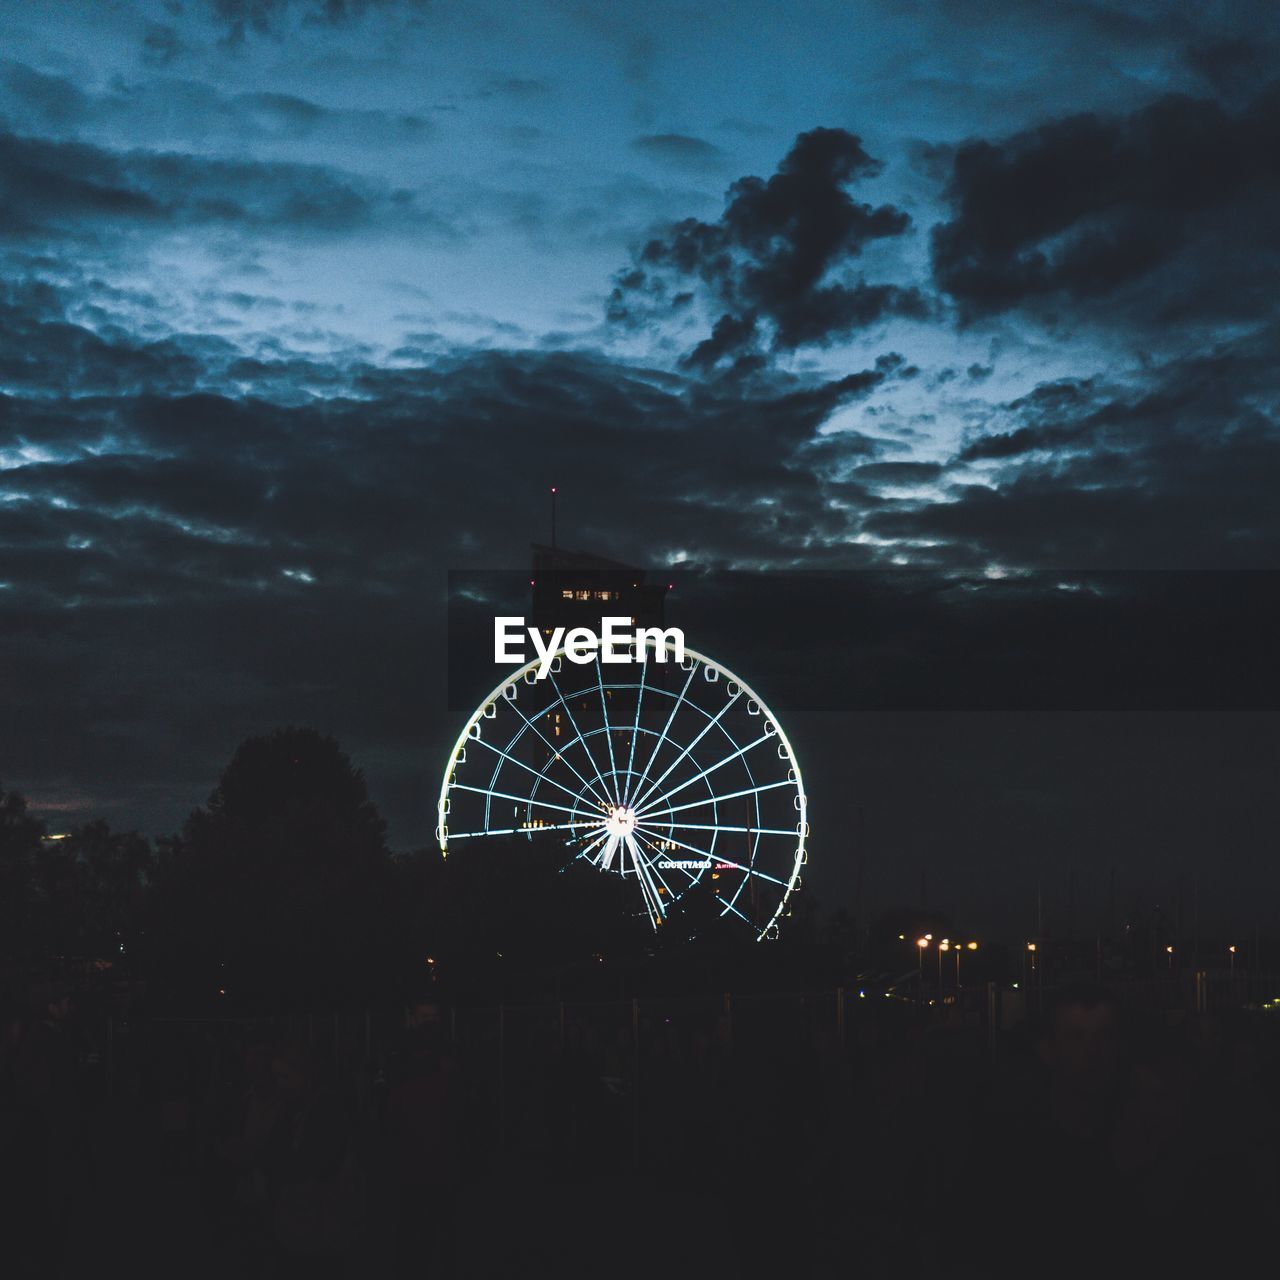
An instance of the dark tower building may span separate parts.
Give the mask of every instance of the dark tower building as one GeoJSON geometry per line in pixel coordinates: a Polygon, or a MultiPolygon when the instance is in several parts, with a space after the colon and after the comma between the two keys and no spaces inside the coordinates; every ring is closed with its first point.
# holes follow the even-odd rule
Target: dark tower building
{"type": "Polygon", "coordinates": [[[559,625],[566,628],[585,627],[598,632],[603,617],[626,617],[634,627],[664,627],[666,585],[647,583],[644,571],[598,556],[534,543],[532,549],[532,624],[547,633],[559,625]]]}

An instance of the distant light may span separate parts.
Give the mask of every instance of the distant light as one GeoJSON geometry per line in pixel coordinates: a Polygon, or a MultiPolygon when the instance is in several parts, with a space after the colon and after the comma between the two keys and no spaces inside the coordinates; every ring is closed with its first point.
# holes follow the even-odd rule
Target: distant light
{"type": "Polygon", "coordinates": [[[1236,946],[1233,944],[1228,947],[1228,951],[1233,954],[1235,954],[1237,950],[1236,946]]]}
{"type": "Polygon", "coordinates": [[[553,494],[557,493],[557,489],[556,486],[552,486],[550,491],[553,494]]]}
{"type": "Polygon", "coordinates": [[[970,941],[967,945],[967,949],[972,950],[977,950],[979,946],[978,941],[970,941]]]}
{"type": "Polygon", "coordinates": [[[905,940],[905,935],[903,934],[899,934],[898,937],[899,940],[905,940]]]}
{"type": "Polygon", "coordinates": [[[1030,941],[1027,945],[1027,950],[1034,953],[1037,949],[1036,943],[1030,941]]]}
{"type": "Polygon", "coordinates": [[[943,939],[939,944],[939,951],[946,952],[950,950],[949,940],[943,939]]]}
{"type": "Polygon", "coordinates": [[[1173,954],[1175,948],[1171,945],[1166,946],[1166,952],[1169,954],[1173,954]]]}
{"type": "Polygon", "coordinates": [[[917,947],[924,948],[928,946],[928,937],[923,937],[917,940],[917,947]]]}

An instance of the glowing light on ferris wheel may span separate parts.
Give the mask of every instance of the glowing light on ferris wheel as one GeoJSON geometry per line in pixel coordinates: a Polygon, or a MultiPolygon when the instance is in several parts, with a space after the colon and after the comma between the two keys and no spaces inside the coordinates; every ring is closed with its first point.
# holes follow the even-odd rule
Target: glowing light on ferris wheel
{"type": "Polygon", "coordinates": [[[446,856],[462,841],[550,832],[564,842],[567,863],[580,860],[636,883],[640,904],[657,930],[678,906],[700,895],[724,921],[761,939],[775,937],[807,860],[808,801],[792,744],[762,699],[740,678],[713,660],[688,648],[678,666],[638,662],[616,665],[562,663],[563,649],[556,654],[547,680],[539,680],[536,658],[503,680],[478,706],[459,735],[446,764],[438,799],[437,841],[446,856]]]}

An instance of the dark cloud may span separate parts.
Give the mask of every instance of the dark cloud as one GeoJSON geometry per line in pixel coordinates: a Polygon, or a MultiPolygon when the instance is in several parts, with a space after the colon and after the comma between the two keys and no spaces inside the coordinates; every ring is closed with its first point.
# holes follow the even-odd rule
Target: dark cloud
{"type": "Polygon", "coordinates": [[[169,67],[185,50],[185,46],[174,27],[164,24],[148,23],[142,46],[142,57],[144,64],[151,68],[162,69],[169,67]]]}
{"type": "Polygon", "coordinates": [[[1262,30],[1249,35],[1233,35],[1196,41],[1186,46],[1183,53],[1187,66],[1199,77],[1218,99],[1235,102],[1256,94],[1275,76],[1279,53],[1273,31],[1270,39],[1262,30]]]}
{"type": "Polygon", "coordinates": [[[174,153],[111,150],[83,143],[55,141],[0,132],[0,234],[19,238],[47,232],[74,233],[88,223],[147,227],[221,225],[261,231],[344,233],[389,221],[443,228],[433,215],[422,212],[409,192],[388,190],[358,177],[319,165],[215,159],[174,153]]]}
{"type": "Polygon", "coordinates": [[[0,84],[4,92],[5,117],[11,122],[14,118],[36,121],[45,128],[56,129],[76,125],[88,118],[92,109],[92,97],[68,78],[42,72],[17,61],[0,59],[0,84]]]}
{"type": "Polygon", "coordinates": [[[614,322],[639,324],[669,312],[674,297],[685,295],[669,282],[698,282],[709,306],[721,314],[710,337],[689,356],[690,363],[707,367],[723,359],[754,354],[766,339],[777,350],[828,344],[893,315],[923,316],[928,308],[918,289],[873,283],[849,275],[849,268],[870,242],[901,236],[911,227],[907,213],[891,205],[873,206],[853,200],[846,187],[880,172],[881,164],[866,153],[859,138],[840,129],[817,129],[799,136],[772,178],[741,178],[730,187],[724,212],[715,224],[688,218],[646,244],[636,253],[633,267],[617,276],[609,313],[614,322]]]}
{"type": "MultiPolygon", "coordinates": [[[[839,475],[842,459],[874,457],[883,446],[853,431],[823,439],[816,433],[836,409],[865,398],[907,370],[900,356],[830,382],[762,377],[750,396],[587,356],[487,353],[394,369],[359,362],[342,366],[302,357],[248,359],[222,339],[177,334],[150,344],[67,320],[57,291],[33,287],[8,292],[3,318],[20,340],[0,373],[15,393],[0,402],[0,444],[14,463],[0,478],[10,501],[112,519],[139,516],[200,543],[231,581],[242,571],[244,548],[288,548],[284,560],[265,552],[250,577],[289,569],[305,545],[321,577],[357,580],[374,565],[434,555],[446,557],[460,528],[484,529],[466,495],[502,488],[484,546],[519,546],[528,538],[498,512],[521,510],[520,494],[554,478],[573,498],[583,541],[633,557],[641,551],[616,524],[612,495],[596,482],[618,456],[626,456],[637,521],[660,535],[669,555],[681,550],[707,558],[796,554],[819,525],[833,537],[848,533],[850,516],[826,511],[825,486],[839,475]],[[784,512],[796,539],[778,528],[784,512]],[[212,388],[247,387],[233,395],[212,388]]],[[[130,554],[116,562],[123,577],[145,568],[146,558],[130,554]]]]}
{"type": "Polygon", "coordinates": [[[692,170],[714,170],[721,167],[725,158],[722,150],[706,140],[682,134],[657,134],[638,137],[631,141],[632,148],[651,158],[674,167],[692,170]]]}
{"type": "Polygon", "coordinates": [[[1280,395],[1274,356],[1278,333],[1272,328],[1202,355],[1183,357],[1149,369],[1125,386],[1098,378],[1049,383],[1004,407],[999,415],[1008,426],[971,440],[961,449],[946,492],[936,500],[894,503],[868,514],[863,527],[875,536],[931,548],[919,554],[936,562],[1040,568],[1267,568],[1280,561],[1280,512],[1273,495],[1280,490],[1280,426],[1275,411],[1280,395]]]}
{"type": "MultiPolygon", "coordinates": [[[[7,341],[0,347],[0,381],[12,392],[38,396],[120,392],[145,386],[168,390],[190,387],[198,377],[213,367],[217,348],[225,355],[230,349],[218,339],[205,338],[196,343],[175,334],[151,341],[112,330],[103,333],[67,318],[62,293],[46,283],[0,284],[0,318],[7,341]],[[188,344],[199,347],[198,353],[188,349],[188,344]]],[[[17,400],[4,401],[6,417],[16,411],[17,400]]]]}
{"type": "Polygon", "coordinates": [[[1124,118],[1082,113],[997,142],[971,141],[956,150],[947,193],[953,214],[931,234],[935,281],[972,316],[1043,300],[1098,301],[1140,282],[1147,287],[1137,302],[1157,324],[1175,315],[1266,313],[1273,303],[1278,261],[1273,231],[1280,214],[1280,89],[1273,88],[1236,113],[1210,101],[1170,95],[1124,118]],[[1152,288],[1151,280],[1166,270],[1175,274],[1152,288]]]}
{"type": "Polygon", "coordinates": [[[260,132],[267,136],[297,139],[320,136],[331,140],[356,139],[363,133],[389,142],[430,136],[434,130],[430,122],[421,115],[410,113],[392,114],[374,110],[336,110],[294,95],[260,92],[238,95],[221,104],[229,124],[242,132],[260,132]]]}
{"type": "Polygon", "coordinates": [[[204,6],[223,30],[225,42],[234,46],[242,43],[248,35],[279,35],[288,18],[296,17],[304,23],[331,26],[339,26],[358,19],[372,11],[419,11],[426,8],[426,0],[203,0],[204,6]]]}
{"type": "Polygon", "coordinates": [[[45,73],[14,61],[0,61],[0,113],[15,133],[60,139],[127,135],[149,139],[155,149],[164,143],[220,140],[241,151],[246,141],[316,141],[349,148],[363,144],[410,144],[434,135],[434,125],[420,114],[328,105],[292,94],[264,91],[227,94],[204,82],[173,77],[147,78],[135,82],[113,81],[104,91],[88,92],[68,78],[45,73]]]}
{"type": "Polygon", "coordinates": [[[944,469],[941,463],[905,461],[890,461],[865,464],[855,469],[853,475],[856,480],[866,483],[897,486],[926,484],[935,481],[942,473],[944,469]]]}

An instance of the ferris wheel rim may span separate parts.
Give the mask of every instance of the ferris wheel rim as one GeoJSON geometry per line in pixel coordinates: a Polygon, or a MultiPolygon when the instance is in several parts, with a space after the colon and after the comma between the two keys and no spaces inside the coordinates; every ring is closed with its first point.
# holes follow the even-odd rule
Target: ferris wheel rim
{"type": "MultiPolygon", "coordinates": [[[[691,684],[698,664],[717,673],[717,678],[725,678],[738,688],[738,693],[730,702],[742,697],[758,708],[757,714],[772,727],[772,733],[766,734],[749,745],[757,745],[768,737],[776,736],[786,755],[778,754],[788,763],[788,776],[785,781],[771,786],[794,786],[797,798],[798,822],[794,833],[795,849],[790,874],[785,881],[752,868],[738,865],[738,869],[749,875],[755,875],[782,887],[783,891],[777,906],[764,926],[758,929],[756,942],[776,935],[777,921],[782,918],[801,877],[801,868],[807,861],[808,823],[808,797],[804,785],[802,772],[792,744],[784,728],[762,697],[744,680],[727,666],[695,649],[685,646],[684,653],[688,666],[680,662],[681,670],[688,670],[689,676],[679,698],[674,701],[672,720],[691,684]]],[[[516,688],[521,683],[531,683],[527,677],[539,668],[545,659],[536,658],[511,671],[480,701],[457,737],[449,754],[443,774],[436,807],[437,813],[436,840],[442,856],[447,857],[449,836],[447,822],[449,788],[458,784],[453,781],[458,764],[463,760],[467,743],[479,735],[473,735],[473,729],[486,718],[490,718],[490,707],[495,715],[499,704],[505,700],[515,704],[515,697],[507,694],[508,689],[516,688]]],[[[642,661],[639,682],[623,682],[612,687],[639,688],[642,697],[645,688],[654,688],[644,684],[644,671],[648,664],[642,661]]],[[[594,665],[600,675],[598,685],[603,703],[604,694],[603,667],[598,655],[590,663],[576,664],[586,668],[594,665]]],[[[560,665],[567,652],[567,646],[562,646],[545,660],[560,665]]],[[[553,687],[556,691],[556,701],[568,708],[568,698],[578,694],[565,694],[553,680],[553,687]]],[[[479,833],[457,834],[455,839],[474,836],[503,834],[502,830],[479,833]]],[[[532,725],[517,707],[517,712],[526,721],[525,728],[531,728],[541,737],[541,732],[532,725]]],[[[585,735],[574,724],[575,740],[583,740],[585,750],[585,735]]],[[[636,726],[631,727],[633,749],[635,736],[640,730],[638,726],[639,712],[638,706],[636,726]]],[[[644,795],[647,800],[656,790],[658,784],[652,784],[644,795]]],[[[704,733],[714,726],[716,719],[709,717],[704,733]]],[[[581,693],[595,692],[598,684],[592,684],[581,693]]],[[[591,788],[587,780],[578,775],[589,793],[591,788]]],[[[694,702],[690,706],[709,715],[694,702]]],[[[552,677],[559,672],[553,667],[550,673],[552,677]]],[[[742,916],[730,903],[730,907],[737,915],[742,916]]],[[[754,930],[758,927],[753,923],[749,922],[754,930]]],[[[785,834],[780,829],[776,834],[785,834]]]]}

